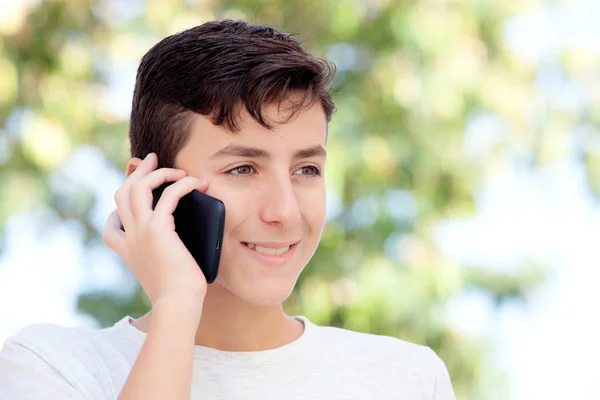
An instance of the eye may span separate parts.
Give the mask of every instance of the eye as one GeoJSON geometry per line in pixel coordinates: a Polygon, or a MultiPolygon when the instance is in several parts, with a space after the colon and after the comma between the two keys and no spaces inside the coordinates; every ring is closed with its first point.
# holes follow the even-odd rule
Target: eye
{"type": "Polygon", "coordinates": [[[309,176],[318,176],[320,175],[320,171],[317,167],[313,166],[304,166],[295,171],[294,170],[294,174],[309,176]]]}
{"type": "Polygon", "coordinates": [[[227,171],[228,174],[238,176],[240,177],[249,176],[254,173],[254,169],[252,166],[248,165],[243,165],[231,169],[231,170],[227,171]]]}

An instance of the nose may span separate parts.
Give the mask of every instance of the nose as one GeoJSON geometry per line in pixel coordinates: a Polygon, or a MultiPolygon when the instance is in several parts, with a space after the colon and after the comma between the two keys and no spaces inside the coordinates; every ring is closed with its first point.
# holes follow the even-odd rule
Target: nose
{"type": "Polygon", "coordinates": [[[279,227],[284,229],[294,227],[301,219],[300,205],[293,184],[288,176],[280,178],[274,179],[263,187],[263,193],[261,193],[261,218],[265,223],[279,227]]]}

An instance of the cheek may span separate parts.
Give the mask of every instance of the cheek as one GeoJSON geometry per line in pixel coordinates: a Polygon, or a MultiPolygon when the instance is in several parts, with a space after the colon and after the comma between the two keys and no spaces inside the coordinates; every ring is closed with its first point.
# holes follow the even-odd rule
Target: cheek
{"type": "Polygon", "coordinates": [[[225,206],[226,217],[225,222],[225,235],[241,223],[250,210],[249,204],[247,200],[248,197],[241,191],[232,185],[220,184],[214,183],[207,191],[206,193],[221,200],[225,206]]]}
{"type": "Polygon", "coordinates": [[[325,222],[326,216],[326,194],[324,186],[312,187],[310,191],[307,191],[298,197],[298,199],[303,216],[303,219],[309,224],[312,229],[321,229],[325,222]]]}

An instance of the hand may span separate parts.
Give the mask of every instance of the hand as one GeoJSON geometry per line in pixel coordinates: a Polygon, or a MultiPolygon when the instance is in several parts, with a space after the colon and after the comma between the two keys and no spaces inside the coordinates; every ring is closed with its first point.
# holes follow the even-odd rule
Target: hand
{"type": "Polygon", "coordinates": [[[139,165],[115,194],[117,209],[110,214],[103,235],[104,242],[123,259],[138,280],[149,297],[153,307],[159,302],[171,303],[175,300],[189,309],[200,313],[207,289],[207,282],[200,268],[175,231],[173,213],[180,198],[194,190],[205,191],[209,183],[187,175],[183,170],[167,168],[156,169],[158,161],[155,153],[150,153],[139,165]],[[152,190],[166,182],[175,182],[164,190],[154,210],[152,210],[152,190]]]}

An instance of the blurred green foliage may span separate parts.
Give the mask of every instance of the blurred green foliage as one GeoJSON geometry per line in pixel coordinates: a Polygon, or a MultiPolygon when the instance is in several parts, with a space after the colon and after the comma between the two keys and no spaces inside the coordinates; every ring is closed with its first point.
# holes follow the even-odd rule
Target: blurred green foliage
{"type": "MultiPolygon", "coordinates": [[[[214,18],[242,18],[271,25],[300,36],[308,50],[338,64],[334,96],[339,109],[330,128],[327,177],[331,202],[338,205],[324,232],[321,245],[285,306],[291,314],[305,314],[317,323],[395,336],[432,347],[447,363],[459,399],[502,398],[507,386],[501,371],[490,368],[486,338],[471,337],[454,329],[445,312],[448,301],[470,289],[489,294],[498,304],[508,298],[523,298],[543,277],[540,267],[530,266],[511,275],[451,263],[438,250],[432,236],[437,224],[446,218],[467,215],[474,210],[473,191],[484,177],[492,176],[503,164],[503,150],[513,147],[536,148],[534,163],[544,163],[562,151],[555,138],[575,117],[567,112],[556,114],[546,137],[530,120],[541,98],[531,83],[536,65],[517,60],[506,48],[501,35],[504,21],[525,5],[519,1],[464,0],[446,1],[385,0],[303,1],[214,0],[206,1],[162,0],[110,1],[88,0],[53,0],[6,7],[0,20],[0,194],[0,227],[14,213],[47,206],[65,220],[78,220],[85,228],[84,242],[97,246],[100,228],[92,221],[93,194],[83,188],[72,188],[67,197],[51,183],[50,175],[77,149],[88,144],[101,150],[112,168],[123,170],[128,158],[127,118],[112,109],[109,84],[114,69],[135,67],[142,55],[162,37],[214,18]],[[504,118],[511,126],[510,136],[485,154],[465,157],[465,125],[475,112],[486,112],[504,118]]],[[[106,326],[126,314],[136,316],[146,311],[148,303],[140,290],[130,295],[108,291],[81,293],[79,308],[106,326]]],[[[584,153],[591,189],[598,195],[599,153],[584,153]]],[[[581,54],[565,54],[565,64],[575,76],[590,67],[581,54]]]]}

